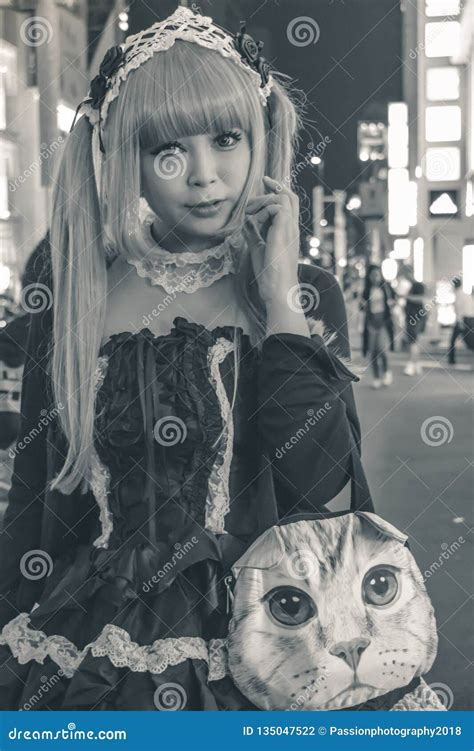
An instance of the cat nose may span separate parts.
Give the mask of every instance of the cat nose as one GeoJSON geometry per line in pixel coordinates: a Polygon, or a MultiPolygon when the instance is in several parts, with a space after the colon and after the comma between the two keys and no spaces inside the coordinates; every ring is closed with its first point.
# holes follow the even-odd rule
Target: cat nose
{"type": "Polygon", "coordinates": [[[338,642],[329,649],[329,653],[342,659],[355,671],[357,668],[363,653],[370,643],[370,639],[362,637],[345,642],[338,642]]]}

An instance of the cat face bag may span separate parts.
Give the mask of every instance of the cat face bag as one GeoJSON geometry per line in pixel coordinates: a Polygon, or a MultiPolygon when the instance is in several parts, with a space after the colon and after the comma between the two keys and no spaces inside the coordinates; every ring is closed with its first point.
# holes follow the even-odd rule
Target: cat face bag
{"type": "Polygon", "coordinates": [[[305,519],[275,526],[260,536],[233,568],[235,579],[233,613],[228,639],[229,670],[238,689],[260,709],[282,710],[287,709],[326,710],[355,707],[398,688],[409,686],[414,678],[428,671],[436,657],[437,637],[434,613],[418,567],[406,544],[406,535],[373,513],[355,512],[319,518],[305,519]]]}
{"type": "MultiPolygon", "coordinates": [[[[229,672],[238,689],[258,708],[266,710],[292,710],[379,709],[392,708],[396,701],[416,690],[429,689],[419,678],[432,667],[437,651],[437,633],[433,609],[416,562],[408,547],[406,535],[374,513],[358,452],[355,448],[351,510],[290,517],[264,531],[232,567],[235,580],[232,615],[227,642],[229,672]]],[[[405,708],[445,709],[429,696],[424,705],[405,708]]]]}

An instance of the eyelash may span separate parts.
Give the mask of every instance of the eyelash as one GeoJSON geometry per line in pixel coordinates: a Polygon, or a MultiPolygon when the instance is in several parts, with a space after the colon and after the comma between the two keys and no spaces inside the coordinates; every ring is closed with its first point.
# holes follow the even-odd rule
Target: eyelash
{"type": "MultiPolygon", "coordinates": [[[[177,141],[176,141],[165,144],[152,153],[153,155],[157,155],[161,152],[171,150],[175,148],[182,148],[182,145],[177,141]]],[[[237,142],[241,141],[242,137],[242,133],[234,130],[230,130],[222,133],[217,136],[216,140],[225,136],[233,138],[237,142]]]]}

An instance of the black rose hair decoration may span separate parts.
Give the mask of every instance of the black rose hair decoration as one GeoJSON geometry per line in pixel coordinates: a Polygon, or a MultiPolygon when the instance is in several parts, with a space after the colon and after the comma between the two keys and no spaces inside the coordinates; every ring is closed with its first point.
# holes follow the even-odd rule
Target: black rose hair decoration
{"type": "Polygon", "coordinates": [[[90,98],[90,103],[93,109],[100,109],[107,91],[110,86],[110,79],[113,73],[121,67],[125,60],[125,53],[119,45],[109,49],[105,55],[99,69],[99,74],[91,81],[90,88],[91,97],[90,98]]]}
{"type": "MultiPolygon", "coordinates": [[[[125,62],[125,52],[119,44],[110,48],[106,53],[99,67],[99,72],[90,83],[90,95],[88,99],[80,103],[77,109],[71,129],[73,129],[79,109],[84,104],[89,104],[94,109],[99,111],[99,122],[100,120],[100,110],[108,89],[111,87],[111,77],[125,62]]],[[[101,152],[105,154],[105,151],[102,140],[99,126],[99,139],[101,152]]]]}
{"type": "Polygon", "coordinates": [[[263,40],[256,42],[251,35],[246,32],[246,21],[240,21],[240,31],[234,35],[234,44],[236,49],[244,61],[260,75],[264,87],[268,82],[271,69],[270,65],[266,59],[260,54],[264,44],[263,40]]]}

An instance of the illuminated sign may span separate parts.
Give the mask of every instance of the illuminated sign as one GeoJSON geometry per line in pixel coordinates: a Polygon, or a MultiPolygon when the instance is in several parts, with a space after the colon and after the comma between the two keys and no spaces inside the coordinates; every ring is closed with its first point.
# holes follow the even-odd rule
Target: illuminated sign
{"type": "Polygon", "coordinates": [[[459,198],[458,191],[454,190],[448,190],[446,191],[430,191],[428,207],[430,216],[447,217],[459,216],[459,198]]]}

